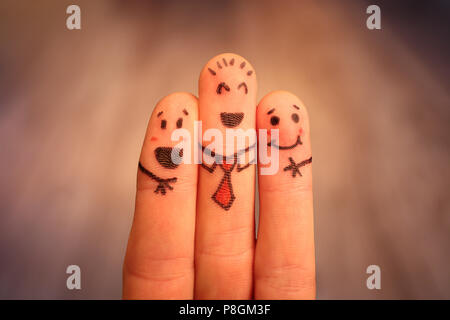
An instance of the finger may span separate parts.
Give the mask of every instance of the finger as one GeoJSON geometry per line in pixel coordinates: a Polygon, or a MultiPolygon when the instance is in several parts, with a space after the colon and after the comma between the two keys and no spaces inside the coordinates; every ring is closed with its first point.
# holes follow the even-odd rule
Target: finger
{"type": "MultiPolygon", "coordinates": [[[[255,257],[255,299],[315,299],[315,267],[314,244],[311,150],[308,115],[304,106],[297,97],[286,91],[276,91],[265,96],[257,107],[257,128],[262,129],[279,129],[279,137],[278,142],[272,134],[266,143],[273,164],[279,159],[279,165],[274,174],[267,172],[263,173],[263,168],[269,169],[270,165],[263,165],[259,162],[259,175],[260,211],[259,226],[255,257]]],[[[266,147],[260,138],[260,148],[266,147]]]]}
{"type": "Polygon", "coordinates": [[[193,138],[194,122],[198,117],[197,98],[187,93],[174,93],[161,100],[154,109],[148,126],[139,162],[135,213],[124,264],[123,297],[129,299],[192,299],[194,282],[194,242],[197,176],[197,166],[193,162],[193,138]],[[176,131],[185,134],[183,139],[175,141],[170,138],[176,129],[185,129],[176,131]],[[190,160],[190,164],[181,162],[190,160]]]}
{"type": "MultiPolygon", "coordinates": [[[[223,147],[216,145],[207,147],[206,154],[209,150],[214,151],[211,164],[204,163],[199,169],[199,176],[196,233],[195,262],[196,270],[195,297],[201,299],[247,299],[252,297],[252,280],[254,252],[254,191],[255,165],[247,164],[255,149],[255,137],[245,139],[244,145],[227,148],[233,146],[230,140],[225,141],[223,147]],[[245,157],[242,163],[236,164],[237,152],[245,157]],[[230,161],[220,164],[223,155],[230,156],[230,161]]],[[[255,118],[257,82],[254,70],[248,61],[235,54],[222,54],[210,60],[202,70],[199,82],[199,116],[204,135],[211,129],[216,129],[224,138],[228,129],[254,130],[255,118]]],[[[203,141],[203,146],[208,146],[212,141],[203,141]]]]}

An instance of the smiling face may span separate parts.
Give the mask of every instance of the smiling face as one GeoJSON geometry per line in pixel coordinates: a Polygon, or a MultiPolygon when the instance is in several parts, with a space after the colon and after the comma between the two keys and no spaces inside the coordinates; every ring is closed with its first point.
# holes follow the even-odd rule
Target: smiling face
{"type": "Polygon", "coordinates": [[[280,150],[287,150],[296,148],[302,145],[302,141],[305,130],[305,122],[303,121],[306,117],[305,110],[302,106],[302,103],[294,95],[284,92],[280,92],[265,97],[258,108],[258,129],[267,129],[268,139],[268,146],[277,148],[280,150]],[[279,141],[277,142],[270,137],[270,129],[279,129],[279,141]]]}
{"type": "MultiPolygon", "coordinates": [[[[164,167],[168,169],[175,169],[181,163],[183,155],[183,149],[168,147],[157,147],[154,151],[156,160],[164,167]],[[172,151],[175,151],[175,156],[176,157],[172,158],[172,151]]],[[[174,129],[179,129],[183,127],[183,116],[187,117],[189,115],[188,111],[184,108],[177,119],[175,115],[176,120],[174,119],[170,122],[175,122],[175,126],[168,125],[168,121],[164,115],[164,111],[159,111],[157,114],[157,121],[159,121],[159,127],[161,131],[161,136],[165,135],[170,130],[170,134],[174,129]]],[[[151,141],[158,141],[158,136],[152,136],[151,141]]]]}
{"type": "Polygon", "coordinates": [[[224,128],[238,128],[246,129],[254,126],[252,111],[247,113],[248,105],[256,106],[255,100],[257,87],[256,82],[256,76],[253,68],[248,61],[238,55],[232,54],[222,54],[212,59],[207,63],[202,72],[199,88],[202,93],[202,100],[209,102],[207,108],[215,117],[224,128]]]}
{"type": "MultiPolygon", "coordinates": [[[[249,90],[247,83],[249,79],[246,77],[251,77],[253,73],[253,70],[246,69],[247,62],[243,60],[239,64],[239,68],[236,64],[236,70],[232,70],[233,77],[229,77],[225,71],[218,76],[216,71],[210,67],[207,68],[210,74],[219,79],[217,84],[216,95],[223,96],[228,94],[247,95],[249,90]]],[[[242,121],[245,114],[242,112],[220,112],[220,118],[221,122],[225,127],[232,128],[237,127],[242,121]]],[[[235,67],[236,59],[235,57],[228,58],[224,56],[220,62],[220,57],[218,57],[216,63],[218,70],[235,67]]]]}
{"type": "MultiPolygon", "coordinates": [[[[293,107],[292,112],[286,120],[286,112],[281,111],[276,113],[276,108],[273,108],[266,112],[269,118],[270,117],[269,121],[272,128],[270,129],[277,129],[285,131],[293,131],[292,137],[294,138],[295,134],[295,129],[296,125],[300,122],[300,117],[298,111],[300,109],[297,105],[293,104],[292,107],[293,107]],[[289,122],[290,120],[294,123],[285,124],[284,122],[287,121],[289,122]],[[284,118],[282,124],[281,122],[280,115],[284,118]],[[294,129],[292,130],[292,126],[294,129]]],[[[285,150],[294,148],[297,146],[302,144],[301,138],[302,132],[301,124],[296,137],[291,143],[284,145],[280,142],[278,145],[275,141],[269,140],[268,145],[269,146],[275,147],[281,150],[285,150]]],[[[286,138],[282,140],[289,140],[286,136],[286,138]]]]}
{"type": "Polygon", "coordinates": [[[176,145],[181,141],[172,141],[171,136],[174,130],[179,129],[186,129],[193,135],[193,124],[196,117],[196,110],[195,106],[197,102],[195,97],[186,93],[176,93],[162,99],[157,105],[154,110],[150,122],[149,129],[145,143],[150,144],[143,149],[146,150],[145,158],[145,163],[148,165],[158,166],[163,168],[172,170],[177,168],[182,161],[184,152],[183,148],[177,148],[176,145]]]}

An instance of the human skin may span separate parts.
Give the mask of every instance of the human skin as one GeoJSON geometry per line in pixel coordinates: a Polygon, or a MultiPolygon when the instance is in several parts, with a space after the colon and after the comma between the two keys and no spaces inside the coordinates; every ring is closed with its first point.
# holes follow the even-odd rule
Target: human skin
{"type": "MultiPolygon", "coordinates": [[[[248,299],[252,298],[253,279],[254,237],[254,196],[255,164],[240,172],[236,169],[231,172],[231,183],[235,199],[229,209],[225,210],[211,199],[225,173],[218,167],[212,174],[203,168],[199,168],[195,253],[196,264],[195,293],[195,299],[219,299],[223,297],[239,299],[248,299]]],[[[225,127],[219,118],[221,113],[226,112],[234,113],[238,112],[244,114],[243,120],[235,129],[255,129],[256,97],[257,84],[254,69],[246,59],[234,54],[223,54],[210,60],[202,70],[199,81],[199,117],[202,122],[203,130],[217,128],[225,135],[225,127]],[[217,85],[224,82],[231,90],[217,94],[217,85]],[[248,92],[243,88],[238,89],[239,83],[247,83],[248,92]],[[208,68],[215,69],[216,75],[211,74],[208,68]],[[228,66],[224,67],[224,60],[228,62],[228,66]],[[221,64],[221,69],[217,67],[217,63],[221,64]],[[233,58],[235,63],[229,65],[233,58]],[[253,71],[250,75],[246,75],[249,71],[253,71]]],[[[218,151],[228,155],[224,149],[218,151]]]]}
{"type": "Polygon", "coordinates": [[[307,111],[302,102],[294,95],[285,91],[275,91],[265,96],[258,105],[257,112],[257,123],[258,129],[279,129],[279,143],[269,147],[269,151],[279,145],[279,170],[273,175],[258,175],[260,198],[260,213],[258,238],[255,255],[255,268],[254,272],[255,284],[255,299],[313,299],[315,295],[315,266],[312,187],[312,169],[309,160],[311,156],[311,151],[309,123],[307,111]],[[300,167],[293,167],[289,158],[300,167]],[[276,125],[271,123],[272,118],[278,121],[273,121],[276,125]]]}
{"type": "Polygon", "coordinates": [[[156,160],[155,151],[158,147],[172,147],[177,144],[171,140],[171,133],[176,127],[176,123],[179,118],[183,118],[183,128],[187,129],[193,137],[194,121],[198,119],[197,110],[197,98],[187,93],[174,93],[162,99],[155,108],[149,122],[143,145],[139,162],[147,169],[162,178],[169,178],[176,177],[177,181],[171,184],[174,190],[167,190],[165,195],[155,192],[158,183],[139,170],[137,176],[137,188],[134,218],[127,249],[123,271],[124,276],[123,291],[123,298],[144,299],[191,299],[194,285],[194,240],[197,182],[197,172],[198,166],[194,164],[181,164],[175,169],[167,169],[156,160]],[[161,123],[166,120],[166,129],[161,129],[161,123]],[[188,113],[187,117],[183,112],[184,108],[188,113]]]}
{"type": "MultiPolygon", "coordinates": [[[[311,153],[308,115],[304,104],[290,92],[278,91],[266,95],[256,108],[257,79],[253,66],[244,58],[232,53],[225,53],[212,58],[201,71],[199,82],[199,99],[187,93],[175,93],[161,100],[155,108],[150,119],[141,154],[137,180],[136,208],[123,269],[123,299],[315,299],[315,268],[313,222],[311,153]],[[255,164],[220,164],[217,155],[231,155],[228,149],[214,150],[216,158],[211,162],[203,165],[167,162],[167,152],[177,144],[170,140],[170,132],[177,128],[181,117],[183,127],[194,137],[194,120],[201,120],[203,132],[214,127],[224,134],[226,128],[256,129],[279,129],[279,141],[268,146],[268,150],[279,147],[279,170],[273,175],[259,175],[260,222],[257,241],[255,241],[254,204],[255,164]],[[277,116],[278,121],[270,119],[277,116]]],[[[253,141],[247,140],[245,154],[251,147],[253,141]]],[[[204,147],[211,141],[202,141],[204,147]]]]}

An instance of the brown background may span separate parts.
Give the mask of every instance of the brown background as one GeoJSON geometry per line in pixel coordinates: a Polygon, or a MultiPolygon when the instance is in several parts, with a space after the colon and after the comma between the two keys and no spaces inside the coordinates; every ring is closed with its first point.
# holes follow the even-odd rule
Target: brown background
{"type": "Polygon", "coordinates": [[[174,91],[197,92],[197,80],[201,68],[208,59],[221,52],[236,52],[249,59],[257,71],[261,97],[271,90],[282,89],[293,91],[305,102],[310,111],[314,160],[314,177],[318,298],[450,298],[450,176],[449,172],[450,148],[449,122],[450,118],[448,21],[449,5],[446,1],[398,2],[377,1],[382,11],[382,31],[370,31],[365,27],[367,2],[363,1],[138,1],[8,1],[0,3],[0,298],[119,298],[121,294],[121,270],[134,204],[136,165],[148,118],[157,100],[174,91]],[[82,13],[82,31],[70,31],[65,28],[66,8],[71,3],[80,4],[82,13]],[[70,264],[80,265],[82,272],[82,291],[67,291],[65,269],[70,264]],[[378,264],[382,271],[382,291],[371,291],[366,288],[366,269],[369,264],[378,264]]]}

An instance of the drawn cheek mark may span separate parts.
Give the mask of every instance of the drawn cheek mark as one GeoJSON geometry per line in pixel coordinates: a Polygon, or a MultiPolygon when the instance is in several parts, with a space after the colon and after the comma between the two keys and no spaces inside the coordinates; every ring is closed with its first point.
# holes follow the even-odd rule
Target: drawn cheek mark
{"type": "Polygon", "coordinates": [[[299,135],[303,135],[303,130],[301,127],[299,130],[299,135]]]}
{"type": "Polygon", "coordinates": [[[153,136],[152,136],[150,140],[151,141],[157,141],[158,140],[157,137],[153,136]]]}

